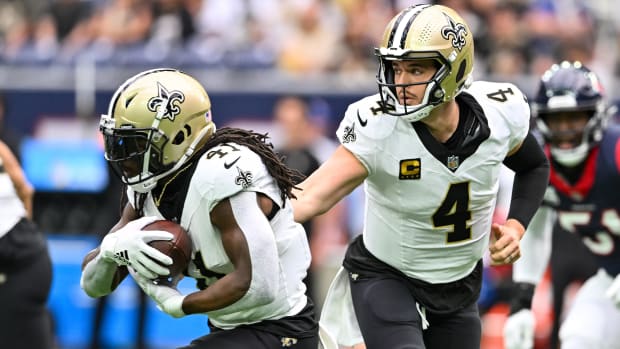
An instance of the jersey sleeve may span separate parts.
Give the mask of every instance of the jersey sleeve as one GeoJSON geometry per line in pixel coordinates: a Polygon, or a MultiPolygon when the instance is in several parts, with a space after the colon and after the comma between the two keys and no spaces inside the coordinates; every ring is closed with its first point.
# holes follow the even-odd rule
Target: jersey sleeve
{"type": "Polygon", "coordinates": [[[386,115],[380,112],[380,100],[377,94],[365,98],[350,105],[347,109],[337,131],[337,137],[342,146],[351,151],[366,168],[369,174],[373,174],[376,163],[376,158],[380,152],[382,142],[392,131],[396,123],[396,117],[390,115],[386,115]]]}
{"type": "Polygon", "coordinates": [[[476,81],[468,88],[467,92],[473,95],[483,108],[488,118],[492,118],[496,127],[501,127],[502,137],[505,137],[507,143],[508,151],[512,150],[524,140],[529,131],[530,125],[530,108],[526,97],[518,87],[510,83],[502,83],[482,81],[476,81]]]}
{"type": "Polygon", "coordinates": [[[211,210],[217,203],[242,191],[263,191],[261,190],[253,190],[260,185],[263,181],[267,180],[272,181],[271,177],[266,175],[267,171],[265,166],[261,160],[259,155],[242,146],[222,144],[215,147],[205,154],[199,163],[194,173],[192,181],[193,187],[197,189],[204,200],[209,201],[209,210],[211,210]]]}
{"type": "Polygon", "coordinates": [[[512,84],[505,84],[510,90],[514,91],[515,98],[509,98],[505,108],[507,115],[507,124],[511,131],[511,136],[509,142],[509,149],[512,150],[524,140],[529,131],[531,111],[526,97],[519,88],[512,84]]]}

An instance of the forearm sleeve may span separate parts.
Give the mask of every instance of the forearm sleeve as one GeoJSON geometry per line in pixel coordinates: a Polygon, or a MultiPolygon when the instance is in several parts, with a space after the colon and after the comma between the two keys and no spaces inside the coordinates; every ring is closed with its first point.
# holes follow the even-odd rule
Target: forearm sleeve
{"type": "Polygon", "coordinates": [[[542,149],[532,134],[528,133],[519,150],[514,154],[508,157],[504,160],[504,164],[515,172],[514,182],[510,209],[507,218],[512,218],[517,220],[526,228],[541,203],[548,184],[549,176],[549,163],[542,149]]]}
{"type": "Polygon", "coordinates": [[[101,258],[99,252],[95,257],[84,265],[81,275],[80,282],[81,288],[91,297],[99,297],[104,296],[112,292],[115,287],[114,283],[117,270],[117,265],[113,262],[106,261],[101,258]]]}
{"type": "Polygon", "coordinates": [[[528,283],[536,285],[540,282],[547,267],[551,252],[553,222],[555,213],[552,209],[546,206],[542,206],[536,213],[528,227],[521,241],[521,258],[513,264],[513,281],[520,283],[528,283]]]}
{"type": "Polygon", "coordinates": [[[528,227],[521,241],[521,258],[513,264],[513,280],[515,283],[511,300],[511,314],[517,312],[522,309],[531,309],[532,301],[536,287],[542,278],[544,273],[547,268],[551,253],[552,237],[552,231],[555,212],[550,207],[542,206],[536,213],[528,227]]]}
{"type": "Polygon", "coordinates": [[[252,277],[250,288],[242,298],[235,303],[229,306],[229,310],[240,311],[248,305],[260,305],[272,302],[276,296],[279,284],[279,266],[278,253],[274,233],[269,222],[257,204],[256,193],[250,192],[243,192],[229,198],[234,217],[246,238],[252,265],[252,277]]]}

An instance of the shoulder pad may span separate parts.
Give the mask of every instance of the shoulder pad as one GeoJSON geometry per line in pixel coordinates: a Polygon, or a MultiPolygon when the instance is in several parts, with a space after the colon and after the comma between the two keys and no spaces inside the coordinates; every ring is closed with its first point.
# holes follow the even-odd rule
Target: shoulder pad
{"type": "Polygon", "coordinates": [[[530,108],[527,99],[520,89],[516,85],[509,83],[501,83],[481,81],[476,81],[465,91],[473,96],[483,109],[487,118],[491,121],[506,125],[510,130],[510,134],[515,136],[512,142],[514,146],[524,139],[528,132],[530,127],[530,108]]]}
{"type": "Polygon", "coordinates": [[[364,98],[351,104],[347,109],[338,129],[337,134],[338,138],[341,143],[346,143],[350,142],[352,137],[359,137],[374,140],[379,140],[385,138],[391,134],[399,118],[388,114],[384,114],[381,105],[381,100],[378,93],[364,98]]]}
{"type": "Polygon", "coordinates": [[[223,199],[231,196],[250,187],[256,179],[266,173],[266,169],[258,154],[243,146],[231,143],[217,145],[206,152],[199,161],[196,170],[193,175],[192,180],[194,188],[200,191],[203,197],[207,196],[210,201],[218,202],[223,199]]]}

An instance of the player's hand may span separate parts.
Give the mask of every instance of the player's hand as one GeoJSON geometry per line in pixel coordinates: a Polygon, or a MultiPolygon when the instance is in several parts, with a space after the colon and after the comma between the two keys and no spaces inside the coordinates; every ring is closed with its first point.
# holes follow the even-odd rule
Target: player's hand
{"type": "Polygon", "coordinates": [[[606,297],[612,300],[618,309],[620,309],[620,275],[617,275],[611,285],[608,288],[606,292],[606,297]]]}
{"type": "Polygon", "coordinates": [[[154,281],[143,277],[130,268],[129,269],[130,273],[136,282],[140,287],[156,304],[160,310],[176,318],[182,317],[186,315],[182,308],[183,301],[185,296],[180,293],[176,287],[178,280],[170,284],[162,285],[164,284],[158,284],[154,281]]]}
{"type": "Polygon", "coordinates": [[[505,349],[529,349],[533,348],[534,340],[535,319],[530,309],[523,309],[509,316],[504,326],[504,345],[505,349]]]}
{"type": "Polygon", "coordinates": [[[169,274],[169,270],[166,266],[172,264],[173,259],[147,244],[154,240],[171,240],[174,236],[168,232],[155,230],[140,230],[145,226],[159,219],[156,217],[142,217],[127,224],[122,228],[105,236],[100,246],[102,258],[110,261],[114,261],[118,266],[130,266],[140,275],[148,279],[153,279],[159,276],[164,276],[169,274]]]}
{"type": "Polygon", "coordinates": [[[495,223],[492,224],[491,230],[491,241],[489,247],[490,255],[493,265],[511,264],[520,258],[521,254],[520,249],[520,241],[526,229],[517,221],[513,219],[509,219],[506,223],[502,225],[495,223]]]}

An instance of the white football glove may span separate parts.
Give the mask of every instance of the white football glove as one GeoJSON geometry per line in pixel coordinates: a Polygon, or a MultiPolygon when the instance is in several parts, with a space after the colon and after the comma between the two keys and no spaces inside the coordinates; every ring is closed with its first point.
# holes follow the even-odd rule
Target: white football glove
{"type": "Polygon", "coordinates": [[[155,230],[140,230],[145,226],[159,219],[158,217],[142,217],[127,224],[122,228],[105,236],[102,241],[100,247],[102,258],[110,261],[114,261],[118,266],[130,266],[140,275],[148,279],[153,279],[159,276],[165,276],[169,274],[169,270],[164,266],[171,265],[173,262],[171,258],[152,247],[147,244],[154,240],[170,240],[174,237],[170,232],[155,230]]]}
{"type": "Polygon", "coordinates": [[[618,309],[620,309],[620,275],[617,275],[611,285],[608,288],[605,294],[607,298],[611,299],[618,309]]]}
{"type": "Polygon", "coordinates": [[[504,343],[505,349],[529,349],[533,348],[534,340],[535,319],[531,309],[523,309],[509,316],[504,326],[504,343]]]}
{"type": "Polygon", "coordinates": [[[140,287],[156,304],[160,310],[176,318],[182,317],[186,315],[182,309],[182,306],[185,295],[182,295],[178,290],[176,286],[181,277],[168,284],[157,284],[156,281],[150,280],[141,276],[131,268],[129,268],[129,272],[140,287]]]}

